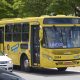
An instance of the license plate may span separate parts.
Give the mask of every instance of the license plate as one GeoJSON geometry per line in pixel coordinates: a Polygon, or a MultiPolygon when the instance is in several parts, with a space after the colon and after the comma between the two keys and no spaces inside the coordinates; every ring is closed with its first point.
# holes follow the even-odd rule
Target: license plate
{"type": "Polygon", "coordinates": [[[72,65],[74,63],[72,62],[64,62],[64,65],[72,65]]]}

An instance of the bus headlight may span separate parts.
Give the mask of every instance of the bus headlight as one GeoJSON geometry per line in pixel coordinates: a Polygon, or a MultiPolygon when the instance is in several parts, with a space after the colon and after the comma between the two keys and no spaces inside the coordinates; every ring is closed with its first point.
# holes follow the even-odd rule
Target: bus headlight
{"type": "Polygon", "coordinates": [[[53,61],[53,58],[49,56],[48,59],[49,60],[53,61]]]}
{"type": "Polygon", "coordinates": [[[53,57],[50,56],[46,54],[43,54],[43,57],[49,60],[53,61],[53,57]]]}

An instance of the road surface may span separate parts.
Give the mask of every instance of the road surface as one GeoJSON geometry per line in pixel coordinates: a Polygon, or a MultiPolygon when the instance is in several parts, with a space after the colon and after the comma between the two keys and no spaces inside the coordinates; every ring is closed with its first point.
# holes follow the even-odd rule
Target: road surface
{"type": "Polygon", "coordinates": [[[80,67],[75,67],[73,68],[68,68],[66,72],[59,72],[55,69],[47,69],[39,70],[35,70],[29,73],[20,71],[21,70],[15,70],[12,72],[18,75],[27,80],[80,80],[80,67]]]}

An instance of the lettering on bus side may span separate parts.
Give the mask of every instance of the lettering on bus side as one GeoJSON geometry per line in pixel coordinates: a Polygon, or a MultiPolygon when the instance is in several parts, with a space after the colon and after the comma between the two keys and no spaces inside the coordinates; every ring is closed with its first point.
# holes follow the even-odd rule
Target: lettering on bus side
{"type": "Polygon", "coordinates": [[[17,44],[11,47],[11,51],[16,52],[18,51],[19,45],[20,44],[17,44]]]}
{"type": "Polygon", "coordinates": [[[54,59],[60,59],[62,57],[60,56],[54,56],[54,59]]]}

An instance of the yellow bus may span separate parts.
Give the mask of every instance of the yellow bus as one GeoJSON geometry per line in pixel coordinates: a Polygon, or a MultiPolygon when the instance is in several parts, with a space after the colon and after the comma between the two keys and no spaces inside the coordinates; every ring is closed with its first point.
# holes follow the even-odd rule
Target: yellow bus
{"type": "Polygon", "coordinates": [[[33,68],[57,68],[59,72],[60,71],[64,71],[68,68],[66,67],[71,67],[80,66],[80,19],[79,17],[71,16],[59,15],[55,15],[57,16],[44,16],[38,17],[22,18],[8,19],[4,19],[0,21],[0,50],[2,51],[9,56],[12,60],[14,64],[14,65],[18,65],[20,66],[22,70],[26,71],[30,71],[32,67],[33,68]]]}

